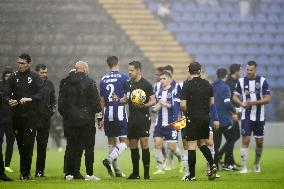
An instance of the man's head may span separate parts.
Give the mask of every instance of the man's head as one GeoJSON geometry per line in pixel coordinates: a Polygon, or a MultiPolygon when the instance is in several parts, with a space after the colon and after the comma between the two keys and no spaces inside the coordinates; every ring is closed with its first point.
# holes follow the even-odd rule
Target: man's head
{"type": "Polygon", "coordinates": [[[89,73],[89,70],[88,63],[83,61],[78,61],[75,65],[76,73],[80,73],[78,72],[83,73],[89,73]]]}
{"type": "Polygon", "coordinates": [[[21,54],[18,58],[18,62],[17,60],[18,66],[18,71],[20,72],[24,72],[30,69],[31,57],[27,54],[21,54]]]}
{"type": "Polygon", "coordinates": [[[107,63],[110,69],[111,69],[118,66],[118,58],[115,56],[109,56],[107,59],[107,63]]]}
{"type": "Polygon", "coordinates": [[[197,62],[192,62],[188,67],[190,75],[193,75],[191,76],[196,75],[201,75],[201,65],[197,62]]]}
{"type": "Polygon", "coordinates": [[[160,76],[164,69],[164,67],[157,67],[156,70],[155,74],[156,80],[156,82],[159,82],[160,80],[160,76]]]}
{"type": "Polygon", "coordinates": [[[254,79],[256,76],[256,71],[257,65],[255,61],[249,61],[247,64],[246,71],[247,69],[247,77],[250,79],[254,79]]]}
{"type": "Polygon", "coordinates": [[[163,71],[160,76],[160,81],[163,88],[167,88],[165,87],[170,86],[172,79],[172,75],[167,71],[163,71]]]}
{"type": "Polygon", "coordinates": [[[141,67],[142,67],[140,62],[138,61],[133,61],[129,63],[128,69],[129,77],[132,79],[130,80],[134,80],[141,75],[141,67]]]}
{"type": "Polygon", "coordinates": [[[35,69],[38,75],[44,80],[48,79],[47,78],[48,72],[46,65],[42,64],[38,64],[35,69]]]}
{"type": "Polygon", "coordinates": [[[170,65],[168,65],[164,67],[164,70],[169,72],[172,76],[174,72],[174,68],[170,65]]]}
{"type": "Polygon", "coordinates": [[[217,74],[217,78],[223,80],[227,79],[228,73],[227,69],[223,68],[219,68],[216,73],[217,74]]]}
{"type": "Polygon", "coordinates": [[[241,68],[241,65],[239,64],[231,64],[229,68],[230,74],[233,75],[236,79],[240,78],[241,74],[241,70],[240,72],[241,68]]]}
{"type": "Polygon", "coordinates": [[[11,67],[5,67],[5,68],[2,75],[2,79],[5,81],[9,79],[12,74],[12,70],[13,71],[11,67]]]}

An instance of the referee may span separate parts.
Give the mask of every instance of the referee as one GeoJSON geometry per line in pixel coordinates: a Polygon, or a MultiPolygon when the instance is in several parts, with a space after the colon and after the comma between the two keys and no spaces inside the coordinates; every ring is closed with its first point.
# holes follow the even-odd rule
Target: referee
{"type": "MultiPolygon", "coordinates": [[[[216,109],[214,105],[213,90],[211,84],[206,80],[201,78],[201,66],[198,62],[194,62],[189,65],[189,72],[193,79],[185,83],[182,89],[181,100],[181,109],[185,114],[187,118],[187,130],[186,130],[188,150],[188,159],[189,169],[190,175],[185,178],[186,181],[196,181],[195,174],[196,155],[196,151],[197,145],[201,151],[206,159],[210,166],[210,171],[208,175],[208,180],[214,180],[216,176],[217,167],[214,163],[210,150],[206,145],[206,141],[209,137],[209,130],[210,118],[209,116],[210,108],[212,109],[213,117],[216,121],[218,117],[216,109]]],[[[219,129],[219,124],[215,121],[214,120],[213,124],[215,129],[219,129]]]]}
{"type": "Polygon", "coordinates": [[[134,61],[129,63],[128,70],[130,79],[127,83],[126,90],[127,94],[123,99],[119,99],[115,94],[112,99],[120,103],[127,103],[127,101],[129,105],[128,134],[128,138],[130,142],[131,156],[133,168],[133,171],[127,179],[140,179],[139,170],[139,163],[140,157],[138,145],[139,139],[142,150],[142,160],[144,168],[144,179],[150,179],[149,173],[150,163],[150,154],[148,142],[149,135],[149,131],[151,124],[151,118],[149,112],[149,108],[155,104],[155,98],[153,92],[153,88],[151,84],[145,79],[141,75],[141,63],[138,61],[134,61]],[[140,89],[144,91],[146,95],[146,102],[142,105],[134,105],[129,99],[131,93],[136,89],[140,89]]]}

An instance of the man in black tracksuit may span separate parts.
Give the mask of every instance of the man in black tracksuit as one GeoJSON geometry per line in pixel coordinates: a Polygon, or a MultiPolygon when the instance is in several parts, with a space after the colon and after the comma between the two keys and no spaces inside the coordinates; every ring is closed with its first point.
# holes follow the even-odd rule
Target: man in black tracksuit
{"type": "Polygon", "coordinates": [[[64,87],[61,92],[62,97],[61,97],[59,105],[59,109],[62,111],[65,123],[68,128],[67,140],[67,144],[68,148],[66,155],[66,173],[65,180],[82,179],[79,168],[79,164],[83,150],[85,149],[86,163],[86,170],[87,172],[86,179],[93,175],[94,150],[96,129],[95,126],[95,114],[101,111],[100,100],[99,93],[94,80],[93,80],[87,76],[88,70],[88,63],[80,61],[75,64],[76,73],[72,75],[67,79],[64,87]],[[64,107],[60,107],[61,105],[64,107]]]}
{"type": "Polygon", "coordinates": [[[31,179],[30,172],[32,160],[33,151],[33,147],[36,130],[35,128],[36,124],[36,118],[38,110],[38,103],[41,98],[41,90],[43,86],[43,80],[34,72],[30,71],[30,65],[31,59],[28,54],[21,54],[18,59],[18,71],[14,72],[8,81],[5,91],[5,101],[12,107],[13,113],[12,122],[13,120],[13,126],[18,146],[20,157],[20,180],[27,180],[31,179]]]}
{"type": "Polygon", "coordinates": [[[38,121],[36,130],[37,152],[36,171],[35,176],[38,177],[44,177],[44,173],[46,156],[46,150],[49,136],[50,124],[50,119],[53,114],[54,114],[56,106],[56,102],[54,86],[52,82],[49,80],[47,78],[48,71],[46,66],[43,64],[38,64],[35,69],[38,75],[43,79],[44,83],[42,95],[42,98],[39,103],[38,121]]]}
{"type": "MultiPolygon", "coordinates": [[[[8,104],[7,104],[3,103],[5,104],[0,105],[0,137],[2,142],[0,144],[1,146],[3,142],[4,134],[6,137],[6,143],[5,162],[5,171],[8,172],[13,172],[13,170],[9,167],[11,162],[13,152],[13,148],[15,139],[15,137],[12,124],[12,111],[8,104]]],[[[4,91],[5,85],[7,85],[7,80],[8,80],[12,73],[12,69],[11,69],[7,67],[4,71],[3,74],[2,81],[0,81],[0,93],[2,93],[3,95],[4,91]]]]}

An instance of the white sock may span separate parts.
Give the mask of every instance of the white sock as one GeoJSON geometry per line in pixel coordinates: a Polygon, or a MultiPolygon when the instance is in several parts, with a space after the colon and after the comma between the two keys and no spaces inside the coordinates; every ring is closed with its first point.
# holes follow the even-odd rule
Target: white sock
{"type": "Polygon", "coordinates": [[[184,170],[185,174],[189,174],[188,158],[188,152],[186,151],[185,150],[183,156],[182,154],[182,159],[184,167],[184,170]]]}
{"type": "Polygon", "coordinates": [[[155,157],[158,167],[158,169],[163,170],[163,166],[164,158],[162,151],[162,149],[156,149],[155,147],[154,152],[155,157]]]}
{"type": "Polygon", "coordinates": [[[166,160],[167,165],[166,166],[170,168],[172,167],[173,159],[174,152],[169,149],[167,151],[167,162],[166,160]]]}
{"type": "MultiPolygon", "coordinates": [[[[210,149],[213,160],[214,160],[215,152],[214,148],[214,144],[210,145],[208,145],[206,146],[210,149]]],[[[207,170],[210,170],[210,166],[208,162],[207,165],[207,170]]]]}
{"type": "Polygon", "coordinates": [[[255,152],[255,160],[254,164],[256,165],[259,164],[260,159],[262,154],[263,148],[264,147],[256,147],[255,152]]]}
{"type": "Polygon", "coordinates": [[[122,142],[115,146],[111,153],[110,153],[108,157],[111,161],[111,162],[115,159],[119,157],[127,148],[127,145],[126,144],[122,142]]]}
{"type": "Polygon", "coordinates": [[[182,155],[180,150],[178,146],[177,146],[174,154],[178,159],[179,162],[183,161],[182,160],[182,155]]]}
{"type": "Polygon", "coordinates": [[[242,161],[242,167],[245,168],[247,167],[248,151],[248,148],[242,148],[241,146],[240,151],[240,153],[242,161]]]}

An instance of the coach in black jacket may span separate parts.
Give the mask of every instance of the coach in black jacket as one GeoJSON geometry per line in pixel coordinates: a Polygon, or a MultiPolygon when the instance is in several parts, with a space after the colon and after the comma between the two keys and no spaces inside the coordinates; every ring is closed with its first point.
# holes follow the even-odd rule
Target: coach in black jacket
{"type": "Polygon", "coordinates": [[[35,73],[30,70],[31,57],[27,54],[21,54],[18,59],[18,71],[14,72],[8,81],[8,83],[5,92],[5,99],[9,104],[12,108],[13,112],[12,122],[13,120],[13,126],[17,142],[20,156],[20,180],[27,180],[31,179],[30,172],[32,160],[34,139],[35,137],[35,132],[36,118],[38,110],[38,103],[41,98],[41,91],[43,84],[43,80],[35,73]]]}
{"type": "Polygon", "coordinates": [[[63,95],[59,106],[64,106],[59,108],[64,117],[65,124],[68,126],[67,145],[69,147],[68,152],[66,155],[66,162],[67,164],[66,177],[64,177],[68,180],[75,179],[81,179],[80,169],[78,171],[78,163],[80,160],[83,149],[85,149],[86,161],[86,170],[88,176],[93,176],[94,149],[96,128],[95,127],[95,114],[101,111],[101,108],[99,99],[100,99],[97,87],[95,81],[87,77],[88,69],[88,63],[80,61],[75,64],[76,73],[72,75],[65,81],[66,83],[64,87],[61,92],[63,95]]]}
{"type": "Polygon", "coordinates": [[[44,173],[46,156],[46,150],[48,141],[50,126],[50,119],[53,114],[54,114],[56,107],[56,103],[55,92],[53,83],[49,80],[47,79],[48,71],[47,67],[43,64],[38,64],[35,69],[38,75],[43,79],[44,83],[43,89],[42,92],[42,98],[39,103],[39,110],[38,121],[36,130],[37,151],[36,172],[35,176],[38,177],[44,177],[44,173]]]}

